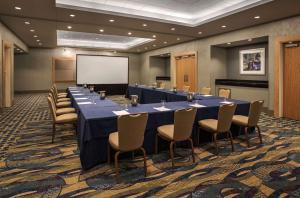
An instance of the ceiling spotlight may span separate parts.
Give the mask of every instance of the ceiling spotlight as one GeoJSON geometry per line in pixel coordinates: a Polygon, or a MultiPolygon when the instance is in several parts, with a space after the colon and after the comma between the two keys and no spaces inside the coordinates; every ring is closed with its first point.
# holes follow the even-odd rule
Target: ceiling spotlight
{"type": "Polygon", "coordinates": [[[140,49],[137,49],[137,52],[140,52],[140,49]]]}
{"type": "Polygon", "coordinates": [[[27,25],[30,25],[30,22],[28,21],[23,22],[27,25]]]}
{"type": "Polygon", "coordinates": [[[154,44],[151,46],[156,47],[156,45],[154,44]]]}
{"type": "Polygon", "coordinates": [[[101,32],[104,32],[104,30],[102,29],[98,30],[101,32]]]}
{"type": "Polygon", "coordinates": [[[181,39],[178,37],[177,40],[178,41],[181,39]]]}
{"type": "Polygon", "coordinates": [[[14,6],[15,10],[21,10],[21,7],[15,6],[15,8],[14,6]]]}
{"type": "Polygon", "coordinates": [[[251,38],[247,40],[250,42],[253,40],[251,38]]]}
{"type": "Polygon", "coordinates": [[[35,30],[33,29],[31,29],[30,32],[35,32],[35,30]]]}
{"type": "Polygon", "coordinates": [[[149,48],[147,47],[143,48],[146,50],[149,48]]]}
{"type": "Polygon", "coordinates": [[[200,30],[198,33],[199,35],[203,33],[201,32],[200,30]]]}
{"type": "Polygon", "coordinates": [[[175,30],[174,26],[173,28],[171,28],[172,31],[176,31],[175,30]]]}
{"type": "Polygon", "coordinates": [[[128,32],[128,35],[132,35],[132,33],[130,32],[128,32]]]}
{"type": "Polygon", "coordinates": [[[255,16],[254,19],[260,19],[260,16],[255,16]]]}
{"type": "Polygon", "coordinates": [[[224,28],[228,27],[225,25],[220,26],[223,28],[224,28]]]}
{"type": "Polygon", "coordinates": [[[229,43],[228,41],[227,45],[231,45],[230,41],[229,43]]]}
{"type": "Polygon", "coordinates": [[[112,52],[116,54],[117,52],[118,51],[114,51],[112,52]]]}
{"type": "Polygon", "coordinates": [[[167,44],[167,41],[162,42],[165,44],[167,44]]]}
{"type": "Polygon", "coordinates": [[[43,43],[39,43],[40,47],[42,44],[43,43]]]}
{"type": "Polygon", "coordinates": [[[72,14],[68,15],[72,18],[73,18],[77,15],[72,14]]]}
{"type": "Polygon", "coordinates": [[[67,26],[68,29],[72,29],[72,26],[67,26]]]}
{"type": "Polygon", "coordinates": [[[111,23],[115,21],[114,19],[110,19],[109,22],[111,22],[111,23]]]}
{"type": "Polygon", "coordinates": [[[39,36],[35,35],[32,37],[36,38],[39,36]]]}
{"type": "Polygon", "coordinates": [[[143,27],[147,27],[147,24],[145,23],[144,22],[143,27]]]}
{"type": "Polygon", "coordinates": [[[40,42],[40,40],[36,40],[36,42],[40,42]]]}
{"type": "Polygon", "coordinates": [[[154,38],[156,38],[156,35],[151,36],[154,38]]]}

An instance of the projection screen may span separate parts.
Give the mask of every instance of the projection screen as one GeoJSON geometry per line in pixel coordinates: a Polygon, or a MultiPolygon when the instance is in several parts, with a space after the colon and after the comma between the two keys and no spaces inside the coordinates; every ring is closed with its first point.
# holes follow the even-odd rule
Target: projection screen
{"type": "Polygon", "coordinates": [[[128,84],[128,72],[129,62],[128,57],[107,56],[95,55],[84,55],[78,54],[76,59],[77,75],[77,84],[128,84]]]}

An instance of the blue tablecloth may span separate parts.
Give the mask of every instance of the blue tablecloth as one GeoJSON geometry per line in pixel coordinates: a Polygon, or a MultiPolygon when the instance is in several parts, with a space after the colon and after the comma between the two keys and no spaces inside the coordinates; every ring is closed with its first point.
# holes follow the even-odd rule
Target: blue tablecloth
{"type": "MultiPolygon", "coordinates": [[[[175,93],[169,90],[163,89],[155,89],[145,86],[128,86],[127,92],[126,95],[129,99],[131,95],[138,95],[139,99],[139,102],[142,104],[158,103],[163,100],[167,102],[184,101],[188,100],[187,99],[187,93],[182,91],[177,91],[179,92],[175,93]]],[[[196,93],[195,98],[197,100],[216,99],[220,99],[216,96],[208,96],[197,94],[196,93]]]]}
{"type": "MultiPolygon", "coordinates": [[[[79,110],[78,131],[80,140],[80,157],[82,168],[86,170],[106,161],[107,159],[107,147],[109,134],[113,132],[117,131],[117,116],[111,111],[123,110],[123,107],[109,100],[97,101],[96,104],[78,105],[78,100],[75,100],[74,94],[69,91],[75,108],[79,110]]],[[[185,101],[181,101],[177,102],[167,102],[165,107],[170,109],[170,111],[161,112],[153,108],[156,107],[160,107],[162,103],[140,104],[136,107],[128,107],[128,113],[134,113],[146,112],[149,114],[145,133],[144,144],[147,154],[153,153],[155,140],[156,130],[159,126],[173,123],[174,115],[174,110],[191,107],[192,103],[185,101]]],[[[194,135],[197,131],[197,122],[200,120],[210,118],[217,118],[219,107],[223,99],[219,99],[199,100],[199,104],[203,105],[206,107],[198,108],[194,126],[194,135]]],[[[249,103],[247,102],[235,100],[230,100],[238,104],[236,114],[247,115],[249,110],[249,103]]],[[[206,139],[200,139],[200,142],[207,141],[206,139]]],[[[80,97],[88,96],[89,94],[87,91],[86,95],[80,97]]],[[[193,137],[197,137],[195,134],[193,137]]]]}

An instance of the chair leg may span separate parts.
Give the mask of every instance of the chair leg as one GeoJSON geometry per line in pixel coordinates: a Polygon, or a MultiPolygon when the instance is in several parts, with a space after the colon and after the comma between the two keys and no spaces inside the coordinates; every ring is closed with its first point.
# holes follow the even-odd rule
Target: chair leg
{"type": "Polygon", "coordinates": [[[56,131],[56,127],[55,123],[53,123],[52,132],[52,143],[54,143],[54,140],[56,131]]]}
{"type": "Polygon", "coordinates": [[[213,136],[215,147],[217,155],[218,155],[219,152],[218,151],[217,136],[217,133],[214,133],[213,136]]]}
{"type": "Polygon", "coordinates": [[[200,139],[199,141],[200,137],[200,127],[198,125],[197,136],[197,146],[201,145],[200,144],[200,139]]]}
{"type": "Polygon", "coordinates": [[[230,139],[232,150],[232,152],[234,152],[234,148],[233,139],[231,131],[228,131],[229,137],[230,135],[230,139]]]}
{"type": "Polygon", "coordinates": [[[256,127],[257,128],[260,141],[260,144],[264,143],[262,141],[261,131],[259,126],[257,124],[256,127]]]}
{"type": "Polygon", "coordinates": [[[170,155],[172,163],[172,168],[174,168],[174,153],[173,149],[174,141],[171,141],[170,146],[170,155]]]}
{"type": "Polygon", "coordinates": [[[158,134],[156,134],[155,141],[155,154],[159,153],[158,152],[158,134]]]}
{"type": "Polygon", "coordinates": [[[109,165],[110,163],[110,145],[108,141],[107,145],[108,143],[107,150],[107,159],[109,165]]]}
{"type": "Polygon", "coordinates": [[[120,153],[120,151],[117,151],[115,154],[115,170],[117,181],[119,177],[119,168],[118,157],[120,153]]]}
{"type": "Polygon", "coordinates": [[[193,161],[193,163],[195,163],[195,159],[194,152],[193,140],[191,138],[187,139],[190,141],[191,147],[191,153],[193,161]]]}
{"type": "Polygon", "coordinates": [[[141,147],[140,150],[142,150],[144,158],[144,174],[146,178],[147,175],[147,162],[146,158],[147,158],[145,149],[141,147]]]}
{"type": "Polygon", "coordinates": [[[131,152],[132,156],[132,160],[134,160],[135,159],[135,155],[134,151],[131,152]]]}
{"type": "Polygon", "coordinates": [[[248,130],[250,128],[246,127],[245,128],[245,135],[246,139],[247,147],[250,147],[249,139],[248,130]]]}

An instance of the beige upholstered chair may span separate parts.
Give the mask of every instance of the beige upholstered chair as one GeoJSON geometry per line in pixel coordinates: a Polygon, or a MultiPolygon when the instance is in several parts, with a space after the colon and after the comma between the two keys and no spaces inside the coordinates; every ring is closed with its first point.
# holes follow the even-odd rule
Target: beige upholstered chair
{"type": "Polygon", "coordinates": [[[77,114],[75,113],[70,113],[58,115],[56,113],[56,108],[54,103],[51,97],[49,97],[47,98],[50,110],[52,115],[53,121],[52,141],[53,144],[55,136],[56,130],[56,124],[76,124],[77,120],[77,114]]]}
{"type": "Polygon", "coordinates": [[[230,89],[220,88],[219,91],[219,95],[218,93],[219,97],[222,97],[228,99],[231,97],[231,90],[230,89]]]}
{"type": "Polygon", "coordinates": [[[159,132],[156,134],[155,147],[155,153],[157,153],[158,147],[158,137],[159,137],[166,140],[171,142],[170,145],[170,154],[172,162],[172,169],[174,166],[174,154],[173,147],[176,142],[182,141],[186,141],[186,140],[190,141],[192,151],[191,151],[193,162],[195,162],[194,151],[193,142],[191,138],[190,137],[193,129],[193,125],[195,120],[195,117],[197,110],[196,108],[190,108],[188,109],[177,110],[175,111],[174,120],[174,124],[160,126],[157,130],[159,132]]]}
{"type": "Polygon", "coordinates": [[[63,98],[67,97],[67,93],[63,92],[64,93],[59,93],[57,88],[56,84],[53,84],[52,88],[53,87],[55,92],[58,97],[59,98],[63,98]]]}
{"type": "MultiPolygon", "coordinates": [[[[223,133],[227,133],[227,139],[229,134],[232,150],[233,151],[234,151],[234,147],[232,138],[232,134],[230,130],[231,125],[233,116],[235,112],[236,106],[236,104],[227,104],[225,105],[220,106],[218,114],[218,120],[214,119],[208,119],[202,120],[198,122],[200,128],[208,132],[212,133],[216,151],[218,154],[217,136],[218,134],[223,133]]],[[[199,135],[198,138],[199,140],[199,135]]]]}
{"type": "Polygon", "coordinates": [[[190,86],[188,86],[184,85],[182,89],[183,89],[184,92],[189,92],[190,88],[190,86]]]}
{"type": "Polygon", "coordinates": [[[165,83],[164,82],[160,82],[159,87],[159,88],[164,89],[165,89],[165,83]]]}
{"type": "Polygon", "coordinates": [[[70,98],[65,97],[61,96],[58,96],[56,90],[55,92],[55,88],[51,88],[50,91],[51,92],[52,92],[55,97],[56,98],[58,102],[70,101],[70,98]]]}
{"type": "Polygon", "coordinates": [[[202,87],[200,93],[200,94],[205,95],[210,95],[211,93],[211,88],[209,87],[202,87]]]}
{"type": "Polygon", "coordinates": [[[147,172],[146,157],[146,153],[143,147],[144,137],[144,133],[145,131],[148,118],[148,114],[146,113],[141,113],[139,114],[133,114],[121,116],[118,117],[118,131],[110,134],[109,136],[108,151],[108,163],[110,163],[110,147],[111,147],[118,152],[115,153],[115,170],[117,178],[118,178],[119,172],[118,157],[120,153],[138,150],[140,150],[143,152],[144,160],[144,165],[145,177],[147,172]]]}
{"type": "Polygon", "coordinates": [[[245,134],[248,148],[250,145],[249,141],[248,132],[249,128],[257,128],[258,132],[259,139],[261,144],[262,144],[262,140],[261,133],[260,129],[258,125],[259,118],[261,113],[264,101],[253,101],[255,102],[251,102],[249,113],[249,115],[248,116],[238,115],[234,115],[233,118],[233,123],[237,125],[245,127],[245,134]]]}
{"type": "Polygon", "coordinates": [[[53,89],[52,91],[50,90],[49,96],[53,99],[55,106],[58,108],[71,107],[71,101],[61,101],[59,102],[55,96],[54,92],[53,94],[53,89]]]}

